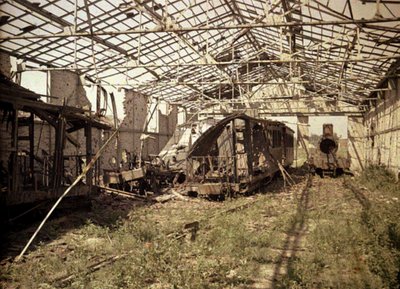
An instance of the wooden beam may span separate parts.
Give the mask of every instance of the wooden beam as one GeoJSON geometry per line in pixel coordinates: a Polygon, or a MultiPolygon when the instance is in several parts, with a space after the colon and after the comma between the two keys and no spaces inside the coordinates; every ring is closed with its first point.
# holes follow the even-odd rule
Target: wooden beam
{"type": "MultiPolygon", "coordinates": [[[[90,124],[88,123],[87,122],[85,128],[86,148],[86,166],[92,159],[92,128],[90,124]]],[[[90,191],[93,184],[93,170],[89,170],[86,177],[86,184],[89,185],[90,189],[90,191]]]]}
{"type": "Polygon", "coordinates": [[[12,113],[13,120],[12,121],[11,143],[11,179],[10,192],[13,194],[17,193],[19,188],[19,175],[18,154],[18,115],[19,111],[16,107],[12,113]]]}
{"type": "Polygon", "coordinates": [[[29,158],[29,163],[30,173],[29,171],[30,176],[32,179],[32,181],[36,181],[34,179],[34,158],[35,154],[34,147],[34,114],[31,112],[29,119],[29,149],[30,153],[29,158]]]}
{"type": "Polygon", "coordinates": [[[65,118],[60,115],[56,122],[55,139],[54,153],[53,164],[53,178],[52,183],[54,192],[58,192],[61,186],[62,181],[64,174],[64,144],[66,124],[65,118]]]}
{"type": "MultiPolygon", "coordinates": [[[[50,115],[46,113],[46,112],[39,109],[29,109],[35,113],[38,117],[47,122],[56,129],[57,129],[57,121],[50,115]]],[[[72,136],[71,136],[66,130],[65,135],[68,141],[76,147],[79,148],[80,146],[79,142],[72,136]]]]}

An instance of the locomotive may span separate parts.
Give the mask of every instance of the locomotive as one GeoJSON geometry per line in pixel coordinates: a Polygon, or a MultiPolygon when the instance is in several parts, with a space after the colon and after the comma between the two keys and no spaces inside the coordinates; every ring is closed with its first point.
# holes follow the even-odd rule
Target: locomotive
{"type": "Polygon", "coordinates": [[[350,162],[348,159],[338,155],[338,151],[339,147],[338,141],[334,137],[333,128],[333,124],[323,124],[322,136],[319,142],[318,147],[311,155],[309,159],[309,163],[312,174],[317,174],[323,177],[326,175],[331,175],[335,177],[344,173],[344,171],[350,169],[350,162]]]}

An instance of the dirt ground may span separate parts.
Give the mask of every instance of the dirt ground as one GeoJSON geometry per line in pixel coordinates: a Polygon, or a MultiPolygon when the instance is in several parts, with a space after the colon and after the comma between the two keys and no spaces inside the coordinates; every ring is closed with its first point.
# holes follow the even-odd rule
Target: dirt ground
{"type": "Polygon", "coordinates": [[[103,194],[93,199],[91,210],[84,210],[60,212],[46,224],[22,262],[13,262],[13,258],[19,253],[36,227],[37,221],[27,226],[17,226],[6,234],[1,262],[0,288],[279,288],[398,288],[399,257],[398,220],[394,214],[384,215],[389,211],[400,212],[397,189],[389,187],[382,192],[370,187],[361,177],[319,178],[297,170],[290,173],[297,184],[285,187],[282,179],[278,178],[254,195],[217,202],[198,198],[183,200],[176,199],[163,203],[152,203],[103,194]]]}

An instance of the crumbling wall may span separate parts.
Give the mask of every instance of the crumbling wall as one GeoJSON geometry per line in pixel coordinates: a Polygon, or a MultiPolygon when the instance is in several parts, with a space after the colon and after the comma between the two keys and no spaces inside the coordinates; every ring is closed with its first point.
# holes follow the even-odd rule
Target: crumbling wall
{"type": "MultiPolygon", "coordinates": [[[[57,99],[53,98],[50,99],[50,103],[61,105],[65,104],[65,105],[87,109],[90,109],[91,104],[87,97],[79,75],[73,72],[65,71],[50,71],[50,95],[57,97],[57,99]]],[[[75,147],[74,145],[67,141],[65,145],[64,153],[66,156],[79,154],[82,155],[86,154],[86,141],[83,128],[71,134],[71,135],[80,144],[79,148],[75,147]]],[[[93,130],[92,134],[93,144],[93,151],[95,152],[98,145],[98,134],[93,130]]]]}
{"type": "Polygon", "coordinates": [[[295,165],[297,166],[301,166],[306,162],[307,162],[310,156],[310,136],[309,117],[307,116],[297,116],[297,140],[295,144],[295,146],[296,146],[294,151],[295,155],[295,165]]]}
{"type": "Polygon", "coordinates": [[[4,75],[9,78],[10,78],[11,72],[11,64],[10,57],[8,54],[1,52],[0,53],[0,73],[4,75]]]}
{"type": "Polygon", "coordinates": [[[124,108],[125,112],[125,117],[121,123],[118,141],[113,145],[109,146],[105,151],[102,158],[102,167],[106,169],[116,169],[120,167],[124,151],[130,152],[132,158],[135,154],[139,158],[140,152],[142,157],[146,159],[150,155],[154,155],[158,154],[172,136],[176,128],[178,111],[177,106],[168,106],[168,113],[165,115],[158,111],[158,127],[159,129],[157,133],[151,132],[147,132],[145,127],[147,119],[148,107],[148,98],[147,96],[133,90],[125,90],[124,108]],[[143,142],[143,150],[141,151],[141,137],[143,142]]]}
{"type": "MultiPolygon", "coordinates": [[[[105,169],[119,169],[122,158],[122,154],[124,150],[128,152],[133,156],[134,155],[138,156],[140,152],[140,138],[145,124],[147,112],[147,105],[148,97],[133,90],[125,90],[125,98],[123,104],[124,105],[125,117],[120,125],[120,131],[118,135],[118,140],[116,140],[106,148],[102,156],[102,167],[105,169]]],[[[105,138],[106,140],[110,134],[106,132],[105,138]]]]}
{"type": "Polygon", "coordinates": [[[400,169],[400,90],[400,78],[391,80],[391,89],[384,92],[381,96],[374,104],[370,111],[366,113],[364,122],[366,129],[366,137],[365,141],[367,148],[366,160],[368,164],[383,165],[395,173],[397,177],[399,177],[400,169]]]}
{"type": "Polygon", "coordinates": [[[159,122],[158,126],[159,128],[158,133],[152,133],[148,135],[151,136],[144,141],[144,154],[145,156],[149,155],[153,155],[157,154],[162,150],[174,133],[176,128],[177,122],[178,109],[176,105],[167,105],[167,114],[163,114],[159,109],[158,114],[158,122],[159,122]]]}
{"type": "Polygon", "coordinates": [[[50,95],[57,97],[57,99],[54,98],[50,99],[50,103],[61,105],[65,104],[71,106],[89,109],[91,104],[86,95],[86,92],[83,86],[79,75],[73,72],[65,71],[50,71],[50,95]]]}
{"type": "Polygon", "coordinates": [[[120,146],[119,152],[125,150],[129,152],[138,156],[140,152],[140,148],[141,144],[140,139],[145,125],[147,113],[147,106],[148,98],[147,96],[132,90],[126,90],[126,93],[124,103],[125,117],[121,125],[121,132],[119,136],[119,140],[120,146]]]}

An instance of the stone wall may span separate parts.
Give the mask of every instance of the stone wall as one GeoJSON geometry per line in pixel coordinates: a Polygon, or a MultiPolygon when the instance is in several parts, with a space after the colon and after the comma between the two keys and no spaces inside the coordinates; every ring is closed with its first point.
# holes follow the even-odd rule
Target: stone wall
{"type": "MultiPolygon", "coordinates": [[[[84,89],[79,75],[75,73],[67,71],[50,71],[50,95],[57,97],[57,99],[53,98],[50,99],[50,103],[61,105],[65,104],[65,105],[87,109],[90,109],[91,104],[86,95],[86,91],[84,89]]],[[[86,154],[86,141],[84,133],[84,128],[70,134],[80,144],[79,149],[68,141],[65,142],[64,154],[67,155],[86,154]]],[[[93,128],[92,137],[93,146],[98,146],[98,140],[99,136],[96,130],[93,128]]],[[[96,151],[94,147],[93,149],[94,153],[96,151]]],[[[54,139],[54,135],[50,136],[54,139]]]]}
{"type": "Polygon", "coordinates": [[[79,75],[75,73],[67,71],[50,71],[50,95],[57,97],[57,99],[53,98],[50,99],[50,103],[61,105],[63,105],[65,100],[65,105],[82,108],[89,109],[91,104],[86,95],[86,92],[83,86],[79,75]]]}

